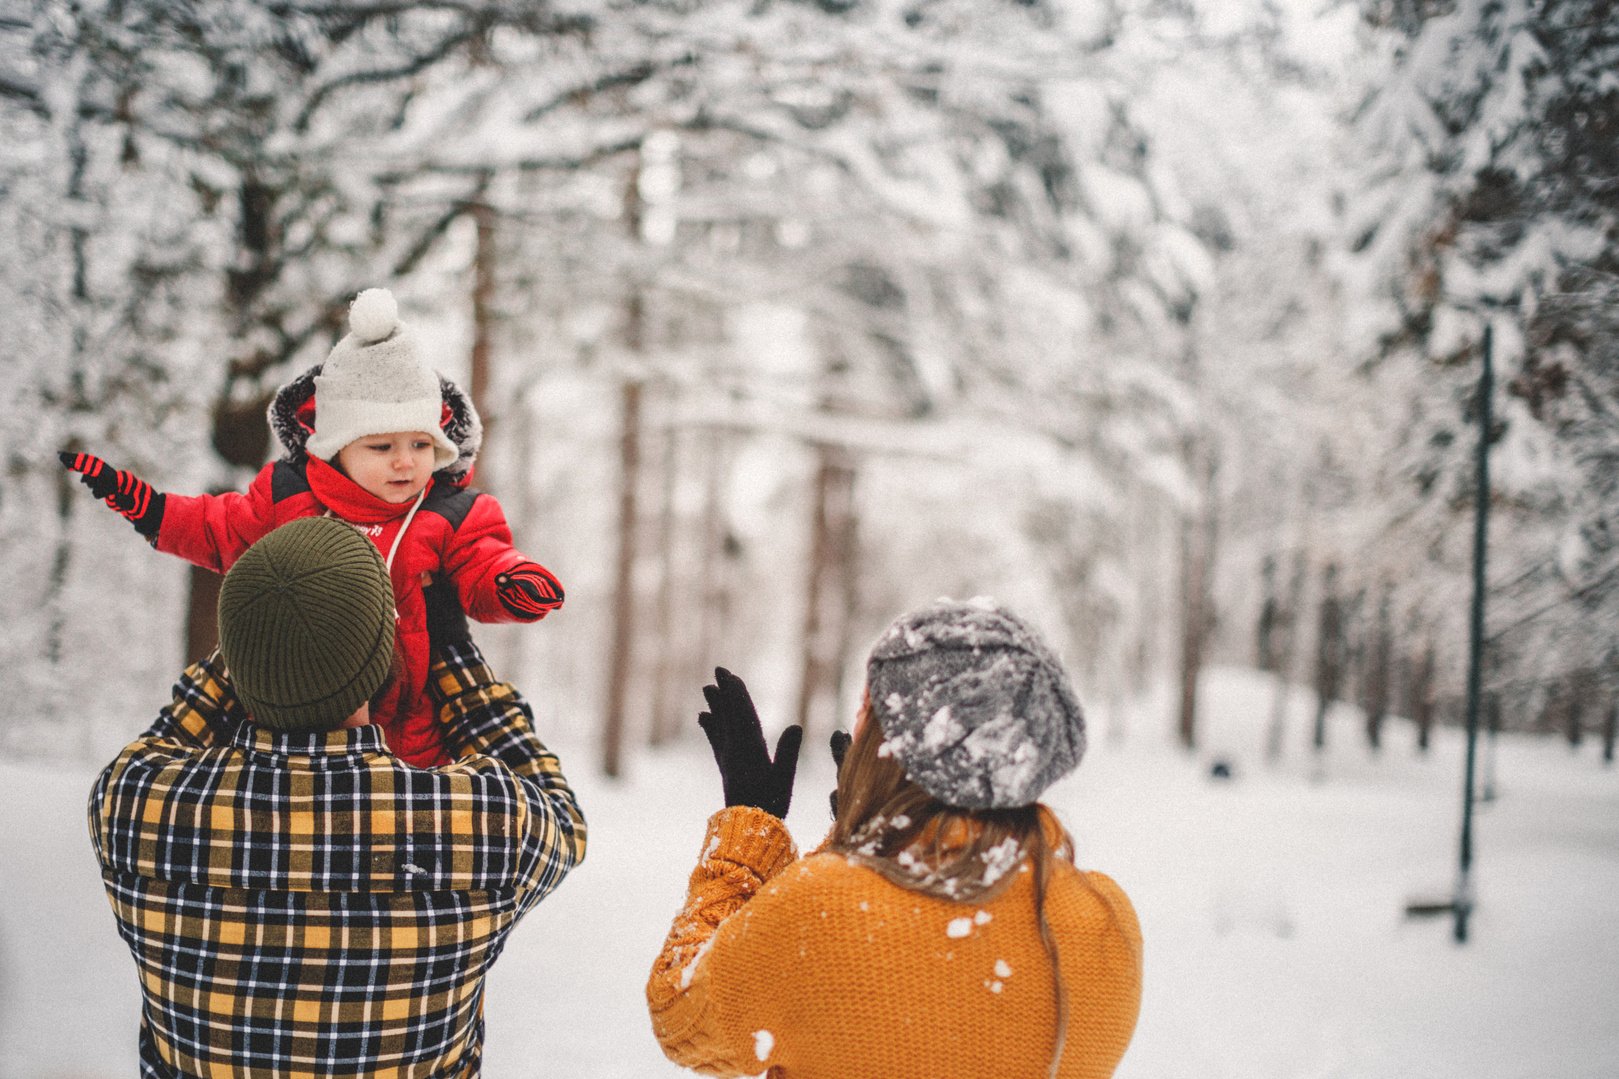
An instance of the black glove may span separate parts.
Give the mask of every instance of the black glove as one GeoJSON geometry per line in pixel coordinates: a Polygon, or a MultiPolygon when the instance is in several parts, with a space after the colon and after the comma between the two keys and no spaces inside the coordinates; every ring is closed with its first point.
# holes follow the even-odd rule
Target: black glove
{"type": "Polygon", "coordinates": [[[758,715],[743,681],[723,668],[715,668],[715,685],[705,686],[703,692],[710,710],[699,714],[698,721],[710,743],[721,777],[726,806],[751,805],[782,819],[788,813],[803,731],[800,725],[789,726],[779,735],[773,761],[766,745],[758,715]]]}
{"type": "Polygon", "coordinates": [[[446,578],[439,577],[422,589],[426,612],[426,623],[430,650],[439,649],[446,645],[470,642],[470,630],[454,584],[446,578]]]}
{"type": "Polygon", "coordinates": [[[164,509],[165,496],[131,473],[113,469],[99,457],[84,453],[58,452],[59,459],[65,467],[79,474],[80,481],[88,487],[94,495],[131,522],[138,533],[154,543],[158,534],[164,509]]]}
{"type": "Polygon", "coordinates": [[[834,730],[830,736],[830,749],[835,767],[835,778],[834,787],[829,796],[832,817],[835,821],[837,815],[837,787],[841,777],[841,768],[848,749],[852,742],[852,737],[849,732],[841,730],[834,730]]]}
{"type": "Polygon", "coordinates": [[[549,571],[535,563],[525,561],[496,576],[497,594],[500,601],[511,613],[524,620],[537,620],[562,605],[564,597],[561,585],[549,571]]]}

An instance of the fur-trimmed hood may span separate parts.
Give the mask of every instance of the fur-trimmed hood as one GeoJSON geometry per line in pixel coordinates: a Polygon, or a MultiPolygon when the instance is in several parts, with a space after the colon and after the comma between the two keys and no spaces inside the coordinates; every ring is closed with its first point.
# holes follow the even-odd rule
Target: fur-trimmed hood
{"type": "MultiPolygon", "coordinates": [[[[266,412],[270,426],[284,450],[284,459],[296,465],[306,458],[306,444],[314,428],[317,407],[315,399],[315,378],[322,370],[322,364],[316,364],[278,390],[266,412]]],[[[457,459],[434,474],[441,480],[455,486],[465,486],[470,482],[481,443],[483,429],[480,418],[469,396],[453,383],[439,375],[439,381],[443,405],[441,426],[445,434],[460,450],[457,459]]]]}

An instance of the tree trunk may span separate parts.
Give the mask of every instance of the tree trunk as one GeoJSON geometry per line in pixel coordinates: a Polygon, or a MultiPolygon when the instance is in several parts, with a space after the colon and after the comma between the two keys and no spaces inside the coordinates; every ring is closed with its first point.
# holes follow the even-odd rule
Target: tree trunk
{"type": "Polygon", "coordinates": [[[1312,747],[1318,754],[1324,750],[1326,743],[1326,716],[1331,704],[1341,693],[1346,657],[1344,634],[1345,615],[1343,601],[1337,591],[1337,567],[1329,564],[1324,571],[1322,597],[1319,615],[1315,687],[1318,701],[1312,733],[1312,747]]]}
{"type": "MultiPolygon", "coordinates": [[[[244,400],[235,399],[231,387],[233,376],[227,376],[227,384],[212,409],[212,445],[219,457],[232,468],[258,469],[268,457],[271,436],[265,413],[270,402],[267,395],[253,395],[244,400]]],[[[187,661],[199,659],[207,655],[218,643],[216,600],[221,586],[221,575],[200,567],[192,567],[188,577],[187,613],[184,630],[187,661]]],[[[215,486],[210,489],[211,494],[222,493],[226,488],[215,486]]]]}
{"type": "Polygon", "coordinates": [[[1187,750],[1195,748],[1197,741],[1197,690],[1208,641],[1214,622],[1212,591],[1212,577],[1218,518],[1215,485],[1217,464],[1212,450],[1204,449],[1201,462],[1202,502],[1199,515],[1183,517],[1181,533],[1182,603],[1180,688],[1176,739],[1187,750]]]}
{"type": "MultiPolygon", "coordinates": [[[[229,331],[244,339],[255,321],[256,306],[265,289],[278,277],[282,266],[282,230],[278,213],[279,191],[249,172],[243,176],[236,198],[238,211],[235,257],[225,272],[229,331]]],[[[239,356],[232,360],[212,410],[212,441],[215,451],[231,466],[256,468],[265,461],[270,435],[263,411],[268,401],[251,393],[246,401],[238,399],[239,369],[258,366],[258,362],[239,356]]],[[[189,659],[199,658],[217,642],[216,610],[219,581],[192,572],[188,599],[185,638],[189,659]],[[192,650],[199,644],[205,645],[202,652],[192,650]]]]}
{"type": "Polygon", "coordinates": [[[637,489],[639,481],[640,457],[642,382],[629,378],[623,384],[621,391],[622,420],[620,446],[619,530],[616,562],[612,638],[609,655],[603,735],[603,769],[608,778],[621,776],[627,692],[633,671],[633,643],[635,635],[635,593],[634,566],[636,559],[637,489]]]}
{"type": "Polygon", "coordinates": [[[1299,621],[1298,614],[1302,607],[1304,585],[1307,562],[1304,549],[1295,551],[1284,596],[1278,602],[1272,658],[1276,675],[1276,685],[1267,733],[1265,755],[1268,762],[1275,763],[1281,759],[1285,732],[1288,700],[1297,651],[1299,621]]]}
{"type": "Polygon", "coordinates": [[[859,520],[854,494],[855,474],[851,471],[849,478],[850,487],[843,526],[838,535],[839,542],[838,563],[841,567],[841,588],[839,594],[838,631],[833,650],[832,682],[830,696],[834,708],[833,729],[853,729],[854,717],[850,716],[843,722],[838,722],[837,707],[844,699],[844,677],[852,644],[852,635],[859,598],[859,520]]]}
{"type": "Polygon", "coordinates": [[[1416,723],[1418,735],[1417,748],[1424,753],[1430,749],[1432,730],[1435,722],[1436,704],[1434,693],[1436,658],[1434,646],[1429,642],[1413,666],[1411,693],[1413,719],[1416,723]]]}
{"type": "Polygon", "coordinates": [[[1605,717],[1603,731],[1603,760],[1606,765],[1612,765],[1614,761],[1616,737],[1619,733],[1619,696],[1615,696],[1609,701],[1605,717]]]}
{"type": "Polygon", "coordinates": [[[44,658],[53,668],[61,662],[66,631],[65,589],[72,559],[72,524],[79,493],[74,489],[78,486],[76,474],[60,468],[54,477],[56,492],[56,507],[59,531],[48,577],[44,604],[49,613],[45,638],[44,658]]]}
{"type": "Polygon", "coordinates": [[[1568,743],[1572,749],[1578,749],[1583,743],[1584,716],[1588,701],[1594,692],[1593,680],[1589,671],[1579,671],[1570,677],[1569,684],[1566,717],[1566,735],[1568,743]]]}
{"type": "MultiPolygon", "coordinates": [[[[498,418],[490,408],[492,347],[497,256],[496,243],[495,212],[487,203],[476,203],[469,209],[476,226],[476,242],[473,267],[474,277],[471,300],[472,339],[470,353],[468,393],[482,420],[484,445],[489,445],[492,428],[498,418]]],[[[487,454],[481,454],[477,466],[479,487],[493,491],[487,454]]]]}
{"type": "Polygon", "coordinates": [[[819,446],[819,460],[814,483],[810,549],[802,637],[803,661],[796,716],[806,735],[817,725],[811,715],[836,716],[839,667],[847,635],[847,603],[854,471],[843,452],[827,446],[819,446]]]}
{"type": "Polygon", "coordinates": [[[656,543],[659,552],[660,572],[654,612],[654,627],[656,652],[648,742],[655,748],[678,736],[680,727],[676,699],[677,681],[681,668],[674,624],[674,609],[676,594],[677,552],[675,503],[679,438],[678,433],[672,425],[666,433],[661,462],[661,484],[656,543]]]}
{"type": "Polygon", "coordinates": [[[1278,574],[1277,557],[1273,554],[1264,558],[1261,570],[1261,607],[1256,630],[1256,648],[1255,659],[1257,670],[1264,672],[1273,672],[1277,669],[1280,636],[1282,629],[1282,601],[1278,594],[1278,574]]]}
{"type": "Polygon", "coordinates": [[[1375,752],[1380,750],[1382,730],[1389,709],[1393,642],[1390,608],[1391,598],[1385,589],[1375,616],[1364,679],[1362,696],[1368,745],[1375,752]]]}
{"type": "Polygon", "coordinates": [[[703,463],[703,502],[698,569],[696,584],[696,640],[691,655],[692,668],[690,676],[698,686],[712,679],[712,668],[723,659],[721,634],[728,612],[728,596],[726,567],[734,541],[729,528],[724,493],[724,483],[728,462],[728,433],[715,427],[705,440],[706,457],[703,463]]]}

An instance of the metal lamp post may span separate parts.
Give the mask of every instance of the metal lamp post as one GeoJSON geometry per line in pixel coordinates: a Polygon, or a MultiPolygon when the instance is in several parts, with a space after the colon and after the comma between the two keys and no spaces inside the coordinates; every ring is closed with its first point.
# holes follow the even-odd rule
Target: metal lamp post
{"type": "Polygon", "coordinates": [[[1473,590],[1471,612],[1466,708],[1467,741],[1458,878],[1454,906],[1454,937],[1458,943],[1465,943],[1468,937],[1468,921],[1473,905],[1471,874],[1473,858],[1472,826],[1474,802],[1474,777],[1477,753],[1484,639],[1486,543],[1490,494],[1488,464],[1493,384],[1493,326],[1486,322],[1483,339],[1483,367],[1479,384],[1479,432],[1473,562],[1473,590]]]}

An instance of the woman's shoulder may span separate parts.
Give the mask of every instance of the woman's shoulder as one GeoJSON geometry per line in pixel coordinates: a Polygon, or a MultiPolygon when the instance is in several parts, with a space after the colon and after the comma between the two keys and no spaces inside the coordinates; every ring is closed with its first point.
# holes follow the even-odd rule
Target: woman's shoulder
{"type": "Polygon", "coordinates": [[[1139,944],[1141,934],[1138,918],[1133,904],[1126,892],[1113,878],[1104,872],[1078,868],[1067,864],[1065,871],[1059,872],[1053,882],[1054,894],[1058,905],[1065,905],[1080,912],[1090,920],[1100,918],[1114,925],[1126,938],[1139,944]]]}
{"type": "Polygon", "coordinates": [[[818,917],[820,911],[848,911],[864,913],[899,902],[908,894],[874,870],[838,852],[817,851],[796,859],[768,881],[754,901],[760,914],[778,909],[791,916],[803,909],[813,908],[818,917]]]}
{"type": "Polygon", "coordinates": [[[801,889],[837,891],[857,889],[868,886],[867,875],[877,876],[866,869],[853,863],[843,854],[825,851],[815,851],[796,859],[770,880],[766,887],[767,891],[791,893],[801,889]]]}

